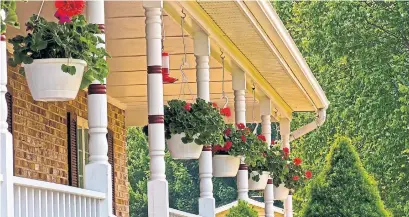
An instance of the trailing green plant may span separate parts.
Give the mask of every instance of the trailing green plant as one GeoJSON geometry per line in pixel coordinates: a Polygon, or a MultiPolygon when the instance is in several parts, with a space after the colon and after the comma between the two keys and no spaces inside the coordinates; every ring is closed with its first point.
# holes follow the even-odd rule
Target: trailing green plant
{"type": "Polygon", "coordinates": [[[7,26],[8,25],[12,26],[15,28],[19,28],[20,26],[18,22],[18,18],[16,12],[16,2],[15,0],[11,0],[7,1],[2,0],[1,2],[0,0],[0,35],[1,34],[5,33],[7,26]],[[1,11],[2,10],[4,10],[4,12],[1,11]]]}
{"type": "Polygon", "coordinates": [[[305,202],[300,215],[304,217],[339,216],[357,216],[380,217],[386,217],[393,216],[385,208],[380,196],[375,180],[366,172],[355,149],[348,138],[342,137],[336,140],[327,156],[325,165],[319,175],[307,189],[306,204],[305,202]]]}
{"type": "Polygon", "coordinates": [[[248,165],[255,165],[259,161],[263,161],[264,158],[263,153],[267,150],[267,146],[266,139],[263,135],[256,135],[251,132],[249,128],[242,123],[236,125],[236,127],[230,124],[226,125],[225,129],[223,132],[223,145],[216,145],[213,149],[214,154],[224,155],[241,156],[245,156],[245,163],[248,165]]]}
{"type": "MultiPolygon", "coordinates": [[[[97,24],[87,23],[83,15],[73,16],[71,22],[49,22],[41,16],[33,15],[26,25],[29,32],[26,36],[18,35],[8,41],[13,44],[14,52],[13,57],[9,59],[9,64],[14,67],[21,64],[31,64],[36,59],[60,58],[79,59],[84,60],[87,64],[87,69],[84,73],[81,85],[81,88],[85,88],[95,80],[103,82],[108,74],[108,66],[105,57],[109,56],[105,49],[98,45],[105,42],[102,38],[96,35],[102,33],[97,24]]],[[[62,64],[61,70],[72,75],[76,73],[76,69],[67,62],[67,64],[62,64]]],[[[19,71],[24,74],[24,69],[22,66],[19,71]]]]}
{"type": "Polygon", "coordinates": [[[257,172],[257,175],[251,176],[251,178],[255,181],[259,181],[260,179],[260,175],[264,173],[262,172],[267,172],[272,175],[274,176],[278,176],[278,177],[283,175],[285,166],[288,162],[285,158],[285,153],[279,144],[278,145],[274,145],[267,149],[263,153],[263,158],[257,160],[253,165],[249,165],[249,172],[257,172]]]}
{"type": "Polygon", "coordinates": [[[219,144],[222,140],[222,132],[224,128],[224,121],[222,116],[220,113],[218,108],[214,107],[212,103],[199,98],[197,98],[195,103],[190,103],[180,100],[170,100],[167,105],[164,106],[164,115],[165,133],[166,139],[170,139],[172,135],[184,133],[186,135],[182,138],[182,142],[186,144],[189,143],[194,142],[199,145],[212,145],[219,144]]]}
{"type": "Polygon", "coordinates": [[[227,217],[257,217],[258,215],[257,211],[250,205],[245,201],[243,200],[239,200],[237,205],[231,208],[226,216],[227,217]]]}

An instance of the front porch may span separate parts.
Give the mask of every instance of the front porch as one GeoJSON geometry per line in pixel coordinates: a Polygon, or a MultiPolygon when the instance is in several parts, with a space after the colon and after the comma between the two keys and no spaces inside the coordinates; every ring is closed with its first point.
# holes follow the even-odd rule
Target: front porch
{"type": "MultiPolygon", "coordinates": [[[[24,33],[24,28],[18,30],[9,27],[0,44],[0,92],[2,96],[0,114],[0,217],[44,217],[57,217],[73,216],[90,217],[127,216],[126,212],[115,211],[115,202],[112,198],[119,195],[116,190],[127,185],[114,183],[117,170],[123,178],[122,170],[126,170],[126,163],[111,158],[109,146],[106,135],[109,127],[108,120],[111,105],[124,110],[124,123],[111,127],[143,126],[149,124],[150,170],[151,178],[148,184],[149,217],[216,217],[216,210],[212,182],[212,151],[204,149],[199,160],[200,182],[199,215],[189,214],[169,208],[167,183],[164,163],[165,140],[163,133],[163,104],[172,99],[182,99],[188,101],[199,98],[232,108],[232,117],[224,119],[228,123],[261,123],[263,135],[267,138],[267,144],[271,143],[271,122],[279,122],[283,147],[290,147],[290,142],[313,130],[325,120],[325,111],[328,105],[327,99],[271,5],[264,1],[241,2],[237,1],[206,2],[148,1],[138,2],[106,1],[87,2],[86,15],[88,22],[99,24],[105,35],[107,49],[112,57],[108,59],[110,74],[106,80],[106,84],[94,83],[84,92],[80,92],[86,99],[86,105],[78,111],[80,117],[87,117],[87,138],[89,162],[83,161],[83,188],[68,186],[68,179],[59,184],[15,176],[15,167],[12,135],[7,130],[7,114],[10,114],[4,97],[11,84],[7,84],[7,51],[12,52],[12,47],[5,39],[24,33]],[[299,111],[315,112],[318,119],[306,126],[293,132],[289,131],[292,113],[299,111]],[[169,52],[170,62],[168,68],[171,76],[179,79],[175,83],[163,84],[160,70],[165,66],[162,60],[162,52],[169,52]],[[117,161],[122,162],[121,166],[116,165],[117,161]]],[[[17,3],[17,12],[20,22],[24,23],[31,14],[37,14],[39,9],[43,17],[52,20],[55,11],[53,2],[40,2],[31,1],[17,3]]],[[[248,200],[248,171],[244,165],[237,174],[239,199],[248,200]]],[[[265,216],[274,216],[274,203],[272,182],[266,187],[264,200],[265,216]]],[[[292,217],[291,194],[285,202],[285,217],[292,217]]],[[[126,156],[125,147],[118,147],[122,155],[126,156]]],[[[76,163],[75,159],[69,163],[67,170],[76,163]]],[[[19,112],[14,108],[13,113],[19,112]]]]}

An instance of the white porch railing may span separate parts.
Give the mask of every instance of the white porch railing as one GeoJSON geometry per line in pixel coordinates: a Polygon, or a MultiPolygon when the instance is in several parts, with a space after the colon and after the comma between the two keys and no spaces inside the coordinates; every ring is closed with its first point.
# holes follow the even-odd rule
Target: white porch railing
{"type": "Polygon", "coordinates": [[[57,184],[29,179],[18,177],[14,177],[14,209],[15,217],[101,217],[101,201],[106,198],[104,193],[103,193],[57,184]]]}
{"type": "Polygon", "coordinates": [[[201,217],[201,216],[193,214],[192,214],[178,210],[170,208],[169,211],[169,217],[201,217]]]}

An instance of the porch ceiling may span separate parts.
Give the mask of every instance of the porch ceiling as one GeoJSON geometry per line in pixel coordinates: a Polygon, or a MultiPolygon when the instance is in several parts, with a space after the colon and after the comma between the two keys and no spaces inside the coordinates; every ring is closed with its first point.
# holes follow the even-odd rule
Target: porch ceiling
{"type": "MultiPolygon", "coordinates": [[[[225,80],[225,89],[230,100],[230,107],[233,108],[233,96],[231,70],[231,62],[242,55],[253,69],[249,74],[248,85],[249,90],[254,80],[259,96],[266,94],[272,99],[275,106],[280,112],[282,116],[288,116],[294,111],[313,111],[318,107],[323,107],[310,98],[311,94],[300,85],[297,77],[292,74],[282,57],[272,50],[268,41],[260,35],[259,29],[249,18],[239,3],[226,1],[219,2],[209,1],[198,2],[166,2],[164,20],[166,38],[164,44],[165,50],[170,53],[170,64],[171,76],[178,78],[179,82],[164,85],[164,101],[179,98],[189,100],[196,96],[196,85],[195,58],[193,54],[193,40],[190,34],[197,17],[188,15],[186,19],[185,38],[188,66],[185,71],[189,81],[189,86],[193,95],[180,96],[181,80],[180,66],[183,54],[183,44],[179,13],[190,4],[194,4],[200,8],[223,33],[223,37],[227,38],[239,53],[229,53],[227,49],[225,80]]],[[[106,41],[107,49],[112,57],[108,59],[110,74],[107,79],[107,90],[109,96],[126,107],[127,126],[140,126],[147,123],[147,90],[145,24],[144,10],[141,1],[105,1],[106,29],[106,41]]],[[[212,41],[212,56],[210,60],[210,90],[211,100],[222,106],[224,102],[221,97],[222,66],[220,62],[220,43],[210,34],[212,41]]],[[[41,2],[29,1],[28,3],[18,2],[17,9],[20,23],[24,23],[30,15],[38,12],[41,2]]],[[[253,121],[253,109],[255,120],[259,122],[259,111],[258,100],[254,104],[251,91],[247,91],[246,98],[247,98],[248,122],[253,121]]],[[[53,15],[55,10],[52,2],[45,1],[41,15],[49,19],[54,19],[53,15]]],[[[24,34],[24,27],[20,30],[8,29],[7,37],[10,38],[17,34],[24,34]]],[[[190,92],[185,87],[185,93],[190,92]]]]}

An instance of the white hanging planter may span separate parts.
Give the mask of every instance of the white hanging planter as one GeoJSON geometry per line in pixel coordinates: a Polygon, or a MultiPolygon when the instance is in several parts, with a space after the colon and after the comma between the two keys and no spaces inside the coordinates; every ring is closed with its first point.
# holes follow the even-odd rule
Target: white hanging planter
{"type": "Polygon", "coordinates": [[[184,144],[181,139],[186,135],[183,133],[179,134],[176,134],[171,136],[171,138],[167,140],[167,142],[168,148],[172,158],[175,159],[187,160],[192,159],[197,159],[199,158],[203,148],[203,145],[197,145],[195,142],[184,144]]]}
{"type": "Polygon", "coordinates": [[[267,184],[269,177],[269,172],[265,171],[259,176],[260,178],[258,182],[253,180],[252,177],[253,177],[259,174],[257,171],[254,171],[250,173],[250,177],[248,183],[249,190],[264,190],[267,184]]]}
{"type": "Polygon", "coordinates": [[[34,100],[39,101],[67,101],[75,99],[79,90],[83,76],[84,70],[87,64],[84,60],[63,58],[54,58],[50,59],[36,59],[30,64],[24,64],[25,76],[30,90],[34,100]],[[71,75],[61,70],[63,64],[75,66],[76,70],[76,74],[71,75]]]}
{"type": "Polygon", "coordinates": [[[273,189],[274,195],[274,199],[277,200],[283,200],[287,199],[288,196],[290,191],[288,188],[286,188],[284,184],[280,184],[278,187],[274,186],[274,191],[273,189]]]}
{"type": "Polygon", "coordinates": [[[227,155],[215,155],[213,158],[213,176],[216,177],[235,177],[237,174],[240,164],[240,157],[233,156],[227,155]]]}

